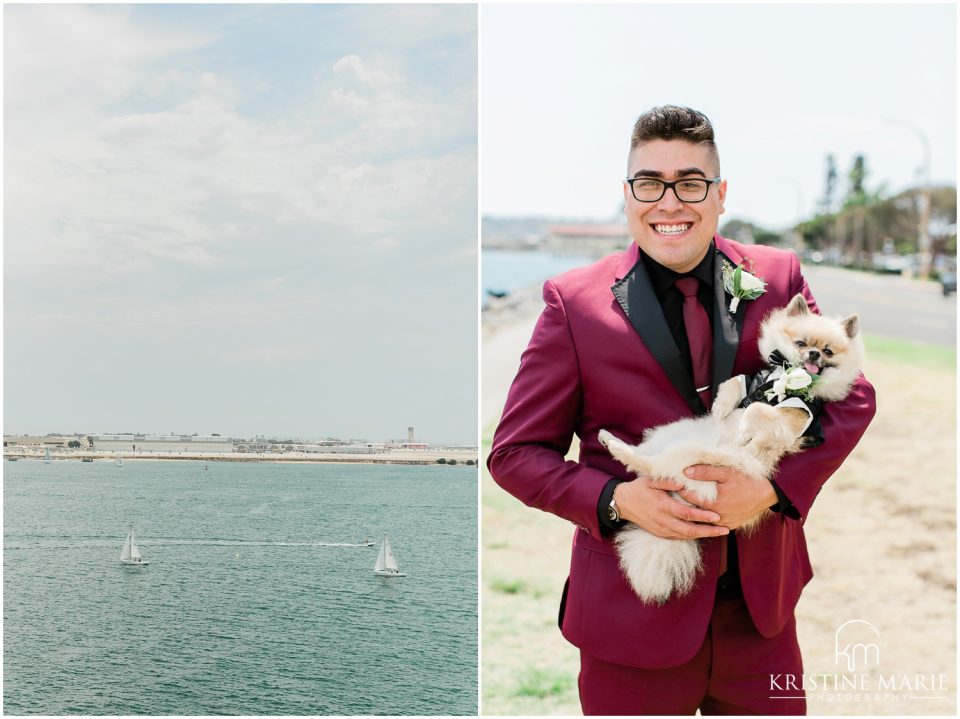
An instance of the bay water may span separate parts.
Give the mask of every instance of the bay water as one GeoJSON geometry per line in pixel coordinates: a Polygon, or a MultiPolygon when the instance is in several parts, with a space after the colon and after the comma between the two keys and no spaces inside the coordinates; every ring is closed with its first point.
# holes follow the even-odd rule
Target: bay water
{"type": "Polygon", "coordinates": [[[122,467],[106,462],[4,462],[4,714],[332,715],[469,715],[477,713],[477,471],[476,467],[163,461],[127,461],[122,467]],[[386,532],[405,578],[383,578],[372,574],[378,546],[386,532]],[[123,540],[132,525],[147,567],[125,567],[118,562],[123,540]],[[368,538],[373,547],[357,546],[368,538]]]}
{"type": "Polygon", "coordinates": [[[512,292],[535,284],[539,285],[551,277],[567,270],[589,264],[597,259],[586,255],[565,254],[534,250],[527,251],[513,250],[485,250],[481,253],[481,279],[484,303],[489,291],[502,292],[512,292]]]}

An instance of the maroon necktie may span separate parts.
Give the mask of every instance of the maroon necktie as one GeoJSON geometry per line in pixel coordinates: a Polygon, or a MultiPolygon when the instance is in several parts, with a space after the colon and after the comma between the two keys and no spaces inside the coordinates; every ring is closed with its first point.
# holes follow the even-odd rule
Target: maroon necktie
{"type": "MultiPolygon", "coordinates": [[[[676,287],[684,295],[683,313],[684,323],[688,341],[695,385],[704,407],[709,410],[711,406],[711,377],[713,341],[711,326],[706,312],[697,297],[700,281],[694,277],[683,277],[675,282],[676,287]]],[[[720,545],[720,563],[719,574],[723,575],[727,570],[728,541],[732,538],[732,533],[727,539],[721,538],[720,545]]]]}
{"type": "Polygon", "coordinates": [[[713,346],[713,337],[709,319],[704,308],[700,303],[697,296],[700,282],[696,277],[683,277],[675,281],[676,288],[684,295],[683,316],[688,342],[695,386],[705,408],[709,410],[711,406],[711,377],[713,346]]]}

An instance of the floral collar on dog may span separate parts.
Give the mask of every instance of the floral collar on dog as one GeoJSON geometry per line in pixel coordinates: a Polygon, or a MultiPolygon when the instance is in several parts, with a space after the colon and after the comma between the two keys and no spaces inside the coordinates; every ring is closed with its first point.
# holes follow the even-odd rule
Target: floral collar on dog
{"type": "Polygon", "coordinates": [[[817,375],[810,375],[802,366],[792,366],[779,351],[774,351],[768,359],[770,366],[752,375],[739,375],[742,399],[739,407],[744,408],[755,402],[762,402],[775,406],[794,407],[803,409],[810,415],[802,436],[803,447],[811,447],[823,443],[824,439],[819,420],[819,416],[823,402],[810,397],[810,391],[817,379],[817,375]]]}

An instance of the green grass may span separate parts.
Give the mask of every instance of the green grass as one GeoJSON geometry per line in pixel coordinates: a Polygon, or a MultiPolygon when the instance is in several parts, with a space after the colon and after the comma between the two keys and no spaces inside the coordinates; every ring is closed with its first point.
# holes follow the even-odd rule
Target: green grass
{"type": "Polygon", "coordinates": [[[489,448],[492,444],[493,436],[497,427],[498,421],[495,421],[490,424],[483,430],[481,440],[483,447],[489,448]]]}
{"type": "Polygon", "coordinates": [[[574,679],[569,673],[555,670],[536,668],[528,668],[521,676],[514,695],[518,697],[531,697],[541,699],[553,696],[562,696],[572,689],[574,685],[574,679]]]}
{"type": "Polygon", "coordinates": [[[956,371],[957,354],[955,348],[927,344],[865,334],[864,339],[867,356],[872,360],[893,362],[904,365],[956,371]]]}
{"type": "Polygon", "coordinates": [[[521,580],[508,581],[497,579],[491,582],[491,588],[496,591],[508,594],[517,594],[527,591],[527,584],[521,580]]]}

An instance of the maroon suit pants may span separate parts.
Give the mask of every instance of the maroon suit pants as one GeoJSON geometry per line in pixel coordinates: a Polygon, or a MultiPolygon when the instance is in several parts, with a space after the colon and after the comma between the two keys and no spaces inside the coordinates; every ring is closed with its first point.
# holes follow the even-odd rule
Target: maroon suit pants
{"type": "Polygon", "coordinates": [[[773,638],[763,637],[755,628],[742,597],[717,599],[703,645],[692,660],[678,667],[648,670],[608,663],[581,652],[581,669],[578,682],[582,709],[585,715],[694,715],[699,708],[701,715],[806,715],[806,703],[801,691],[783,692],[771,687],[771,675],[793,674],[799,683],[802,673],[802,662],[796,635],[795,619],[791,619],[781,632],[773,638]]]}

